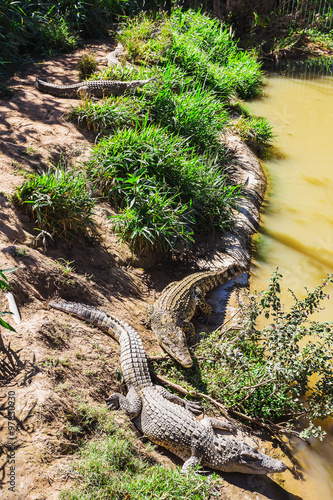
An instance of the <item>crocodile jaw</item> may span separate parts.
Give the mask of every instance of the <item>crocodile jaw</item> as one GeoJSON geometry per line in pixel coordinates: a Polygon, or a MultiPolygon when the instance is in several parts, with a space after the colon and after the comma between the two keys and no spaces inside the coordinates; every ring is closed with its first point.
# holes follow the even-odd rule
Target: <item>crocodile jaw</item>
{"type": "Polygon", "coordinates": [[[237,441],[232,438],[224,439],[219,436],[215,436],[214,443],[217,454],[213,468],[227,472],[235,472],[249,474],[262,474],[279,473],[284,472],[287,468],[284,462],[270,457],[256,450],[244,442],[237,441]]]}
{"type": "Polygon", "coordinates": [[[187,341],[184,333],[182,329],[178,326],[171,322],[166,322],[161,326],[160,321],[156,324],[152,321],[151,326],[162,348],[173,358],[184,367],[187,368],[191,367],[193,363],[190,353],[187,346],[187,341]]]}

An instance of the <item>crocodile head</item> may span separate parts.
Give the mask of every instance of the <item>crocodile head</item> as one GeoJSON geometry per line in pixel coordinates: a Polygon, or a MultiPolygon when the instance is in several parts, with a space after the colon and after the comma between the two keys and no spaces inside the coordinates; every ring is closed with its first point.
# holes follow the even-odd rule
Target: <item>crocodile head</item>
{"type": "Polygon", "coordinates": [[[214,442],[216,453],[212,464],[205,463],[212,468],[226,472],[236,472],[250,474],[259,474],[280,473],[285,471],[288,467],[282,461],[272,458],[258,451],[250,446],[246,443],[232,438],[224,438],[221,436],[216,435],[214,438],[214,442]]]}
{"type": "Polygon", "coordinates": [[[181,327],[178,326],[171,315],[163,311],[159,314],[155,313],[151,317],[151,327],[155,334],[162,348],[173,358],[179,363],[186,368],[192,367],[193,362],[187,346],[187,342],[186,337],[181,327]]]}

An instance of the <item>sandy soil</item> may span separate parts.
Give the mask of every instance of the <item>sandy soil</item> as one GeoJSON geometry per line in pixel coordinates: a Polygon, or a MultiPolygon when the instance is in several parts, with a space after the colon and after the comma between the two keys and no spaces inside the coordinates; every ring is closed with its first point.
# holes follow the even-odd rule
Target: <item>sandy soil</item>
{"type": "MultiPolygon", "coordinates": [[[[110,233],[105,216],[111,213],[108,206],[100,205],[96,216],[100,237],[89,244],[84,242],[71,247],[63,243],[48,247],[46,251],[32,244],[35,235],[33,220],[15,209],[10,201],[10,193],[24,181],[24,173],[45,169],[50,161],[55,163],[65,157],[74,165],[88,157],[94,137],[65,121],[63,116],[77,101],[69,99],[61,99],[38,92],[33,85],[36,76],[55,83],[67,84],[77,80],[77,63],[84,50],[68,55],[55,57],[51,60],[33,64],[13,76],[7,83],[16,93],[8,100],[0,100],[0,268],[18,268],[8,276],[22,319],[14,334],[1,328],[0,366],[0,499],[51,500],[57,498],[60,490],[71,485],[75,479],[67,470],[76,446],[64,432],[65,414],[70,412],[75,401],[73,394],[81,396],[92,403],[103,403],[106,396],[120,386],[115,372],[119,369],[119,349],[117,344],[102,332],[75,319],[49,308],[48,301],[57,297],[97,306],[131,323],[142,337],[148,355],[162,353],[152,332],[145,327],[146,305],[153,302],[163,288],[172,280],[180,279],[198,266],[196,258],[208,251],[204,244],[198,246],[197,253],[191,258],[176,262],[143,255],[133,261],[129,249],[118,243],[116,237],[110,233]],[[15,454],[15,492],[9,492],[9,457],[15,454]],[[15,411],[15,420],[10,420],[8,411],[15,411]],[[11,435],[11,423],[16,431],[11,435]]],[[[298,498],[284,491],[282,478],[230,475],[221,476],[226,480],[221,488],[221,499],[271,499],[298,498]]],[[[112,49],[112,43],[95,41],[88,47],[100,58],[112,49]]],[[[281,452],[257,436],[252,438],[256,445],[274,456],[281,456],[281,452]]],[[[171,466],[177,463],[160,449],[154,458],[171,466]]],[[[0,311],[8,309],[6,296],[2,293],[0,297],[0,311]]],[[[218,243],[218,236],[210,239],[210,248],[218,243]]],[[[292,475],[291,461],[285,458],[291,470],[285,474],[292,475]]]]}

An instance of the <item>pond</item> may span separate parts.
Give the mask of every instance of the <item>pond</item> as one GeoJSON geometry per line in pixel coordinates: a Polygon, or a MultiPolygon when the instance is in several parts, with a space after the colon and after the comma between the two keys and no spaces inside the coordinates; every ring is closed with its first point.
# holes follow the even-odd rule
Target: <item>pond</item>
{"type": "MultiPolygon", "coordinates": [[[[252,113],[266,117],[274,127],[276,138],[276,157],[266,161],[265,165],[269,179],[269,187],[254,259],[251,286],[252,291],[265,289],[271,273],[278,267],[283,276],[284,294],[283,300],[287,304],[293,303],[287,288],[292,289],[300,297],[306,287],[313,290],[328,273],[333,273],[333,76],[298,77],[271,75],[267,79],[264,98],[250,102],[248,107],[252,113]]],[[[333,495],[333,426],[330,421],[325,423],[325,428],[328,434],[323,443],[317,442],[307,445],[296,445],[296,456],[304,467],[304,482],[288,479],[284,485],[286,490],[306,500],[331,500],[333,495]]],[[[333,321],[333,294],[331,289],[332,299],[324,302],[325,309],[314,318],[326,321],[333,321]]]]}

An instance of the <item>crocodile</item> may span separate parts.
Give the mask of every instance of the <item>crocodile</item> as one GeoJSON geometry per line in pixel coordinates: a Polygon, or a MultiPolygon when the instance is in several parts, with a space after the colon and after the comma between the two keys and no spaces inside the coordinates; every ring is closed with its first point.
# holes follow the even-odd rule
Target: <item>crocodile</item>
{"type": "Polygon", "coordinates": [[[121,368],[128,392],[126,397],[119,393],[115,393],[106,399],[107,407],[111,410],[122,409],[144,435],[154,443],[165,448],[173,453],[184,461],[182,472],[186,472],[199,465],[226,472],[238,472],[252,474],[262,474],[282,472],[287,468],[283,462],[272,458],[254,449],[246,443],[228,435],[214,434],[214,428],[222,429],[231,433],[235,433],[236,427],[232,423],[209,417],[205,417],[199,420],[195,417],[201,413],[200,403],[186,401],[168,391],[164,387],[153,384],[150,373],[146,356],[141,339],[136,331],[126,323],[96,308],[81,304],[62,301],[51,301],[49,306],[74,315],[97,326],[109,334],[121,344],[121,368]]]}
{"type": "Polygon", "coordinates": [[[145,85],[150,82],[153,78],[145,80],[122,81],[100,80],[89,80],[70,85],[57,85],[45,82],[37,77],[35,83],[36,88],[40,91],[57,97],[66,98],[91,97],[91,96],[103,98],[103,97],[113,95],[118,96],[138,87],[145,85]]]}
{"type": "Polygon", "coordinates": [[[195,336],[195,329],[193,323],[190,321],[195,312],[196,306],[198,306],[203,314],[207,317],[211,314],[212,308],[205,300],[205,294],[209,291],[218,286],[223,284],[240,273],[245,272],[245,268],[237,263],[224,264],[222,269],[214,271],[203,271],[192,274],[179,281],[172,282],[165,288],[153,306],[149,305],[147,309],[149,322],[162,348],[172,357],[183,366],[186,368],[192,367],[193,362],[188,349],[188,344],[194,340],[195,336]]]}

